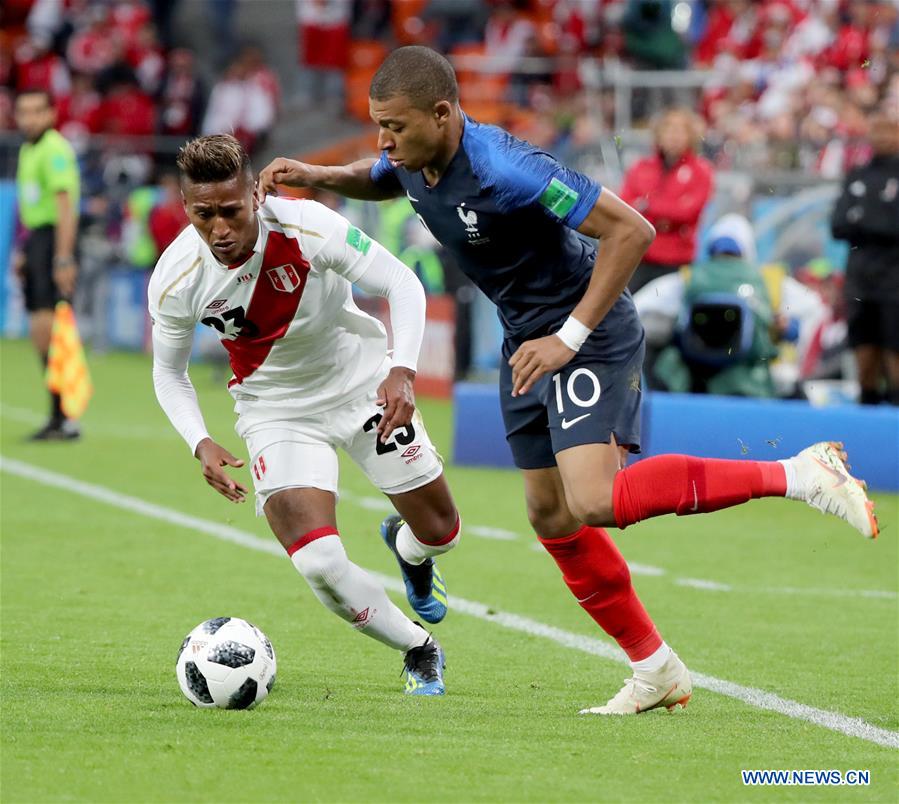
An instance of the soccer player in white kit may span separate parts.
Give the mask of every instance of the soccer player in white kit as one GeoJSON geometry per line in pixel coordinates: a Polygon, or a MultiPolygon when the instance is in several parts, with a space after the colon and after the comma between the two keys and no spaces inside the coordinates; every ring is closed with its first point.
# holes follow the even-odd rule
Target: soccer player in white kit
{"type": "Polygon", "coordinates": [[[196,324],[214,327],[229,355],[233,376],[228,384],[238,418],[235,430],[247,442],[257,508],[321,602],[356,629],[405,654],[405,692],[418,695],[443,695],[443,652],[438,642],[390,601],[380,583],[348,559],[335,525],[338,482],[337,446],[345,450],[400,512],[384,521],[381,532],[402,568],[410,603],[422,618],[437,623],[446,613],[445,586],[433,560],[460,541],[460,519],[442,472],[442,463],[414,406],[413,382],[425,321],[425,296],[419,281],[405,265],[335,212],[316,202],[270,198],[260,205],[247,153],[232,135],[213,135],[190,141],[177,157],[189,225],[159,258],[148,289],[152,327],[154,387],[161,406],[201,464],[207,483],[231,501],[242,502],[248,490],[224,470],[245,464],[209,437],[187,369],[196,324]],[[394,352],[389,356],[384,326],[353,304],[351,284],[389,300],[394,352]]]}

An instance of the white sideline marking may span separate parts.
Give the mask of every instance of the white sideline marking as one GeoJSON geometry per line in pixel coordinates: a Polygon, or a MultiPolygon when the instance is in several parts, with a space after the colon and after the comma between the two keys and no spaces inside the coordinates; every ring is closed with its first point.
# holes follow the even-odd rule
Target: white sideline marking
{"type": "MultiPolygon", "coordinates": [[[[734,591],[748,593],[799,595],[830,597],[858,597],[862,598],[896,600],[899,595],[895,591],[815,588],[773,587],[743,588],[707,579],[674,578],[677,585],[709,591],[734,591]]],[[[160,438],[177,439],[177,434],[168,427],[115,426],[102,424],[91,424],[90,430],[109,437],[156,440],[160,438]]],[[[390,502],[384,498],[357,494],[342,488],[339,493],[342,500],[365,509],[388,513],[394,510],[390,502]]],[[[522,538],[520,534],[505,529],[478,525],[465,525],[465,532],[470,535],[493,540],[514,541],[522,538]]],[[[0,416],[22,423],[38,426],[46,421],[45,417],[30,409],[1,404],[0,416]]],[[[661,577],[667,574],[666,569],[638,563],[628,563],[632,574],[640,576],[661,577]]],[[[539,542],[533,541],[530,550],[543,553],[544,549],[539,542]]]]}
{"type": "MultiPolygon", "coordinates": [[[[273,555],[284,555],[282,548],[272,541],[261,539],[251,533],[189,515],[93,484],[85,482],[20,461],[0,456],[0,470],[47,485],[63,489],[123,509],[199,531],[219,539],[273,555]]],[[[693,672],[694,685],[743,702],[754,707],[775,712],[794,719],[807,721],[832,731],[888,747],[899,749],[899,732],[875,726],[861,719],[808,706],[765,691],[693,672]]],[[[453,609],[506,628],[549,640],[566,647],[619,662],[625,661],[618,648],[603,640],[566,631],[519,615],[495,611],[484,604],[453,597],[453,609]]],[[[398,579],[371,572],[389,590],[402,593],[405,587],[398,579]]]]}
{"type": "Polygon", "coordinates": [[[733,587],[729,585],[710,580],[689,578],[677,578],[674,583],[679,586],[696,588],[711,591],[732,591],[733,587]]]}
{"type": "Polygon", "coordinates": [[[894,600],[898,597],[896,592],[884,590],[870,590],[815,588],[777,587],[763,587],[756,590],[763,593],[776,594],[787,594],[821,596],[852,597],[858,597],[876,599],[887,599],[894,600]]]}
{"type": "Polygon", "coordinates": [[[666,570],[662,568],[638,563],[627,562],[630,570],[632,574],[638,575],[658,577],[662,576],[666,574],[666,570]]]}
{"type": "Polygon", "coordinates": [[[504,541],[513,541],[519,539],[519,534],[500,528],[476,525],[466,526],[463,527],[466,533],[483,538],[504,541]]]}

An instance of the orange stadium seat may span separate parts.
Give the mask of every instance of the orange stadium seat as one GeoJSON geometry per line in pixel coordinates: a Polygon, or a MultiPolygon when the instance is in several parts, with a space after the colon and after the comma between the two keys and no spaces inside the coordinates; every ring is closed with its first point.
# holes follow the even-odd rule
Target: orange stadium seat
{"type": "Polygon", "coordinates": [[[345,76],[346,109],[348,114],[355,118],[365,122],[369,121],[368,110],[368,99],[370,82],[381,63],[388,53],[388,49],[383,43],[373,40],[357,40],[350,43],[349,52],[349,66],[345,76]]]}
{"type": "Polygon", "coordinates": [[[348,71],[345,76],[346,110],[349,115],[361,121],[369,122],[369,107],[368,103],[370,82],[374,72],[367,69],[361,70],[357,69],[348,71]]]}
{"type": "MultiPolygon", "coordinates": [[[[458,80],[461,100],[467,105],[476,104],[494,104],[501,103],[504,99],[509,78],[507,74],[497,74],[478,69],[476,65],[463,63],[456,65],[454,61],[458,80]]],[[[481,57],[485,55],[485,50],[483,44],[459,45],[451,51],[450,58],[451,62],[456,58],[481,57]]]]}
{"type": "Polygon", "coordinates": [[[392,0],[391,7],[391,20],[394,35],[399,45],[417,44],[420,40],[420,36],[423,26],[420,21],[420,17],[427,5],[428,0],[392,0]]]}
{"type": "Polygon", "coordinates": [[[370,69],[373,74],[387,55],[389,50],[382,42],[375,40],[367,40],[361,39],[350,42],[348,63],[350,70],[370,69]]]}

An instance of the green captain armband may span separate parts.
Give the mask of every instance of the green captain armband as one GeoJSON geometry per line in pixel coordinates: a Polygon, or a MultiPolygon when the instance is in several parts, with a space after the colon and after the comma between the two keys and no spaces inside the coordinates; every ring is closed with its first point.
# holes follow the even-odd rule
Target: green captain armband
{"type": "Polygon", "coordinates": [[[553,178],[539,198],[539,203],[561,220],[565,218],[578,201],[580,194],[557,178],[553,178]]]}

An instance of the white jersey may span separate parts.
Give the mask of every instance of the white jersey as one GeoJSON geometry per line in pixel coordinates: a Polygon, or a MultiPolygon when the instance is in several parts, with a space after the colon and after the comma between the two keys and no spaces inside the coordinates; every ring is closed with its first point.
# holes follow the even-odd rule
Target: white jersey
{"type": "Polygon", "coordinates": [[[316,202],[268,197],[258,210],[259,234],[250,258],[236,266],[225,266],[217,260],[194,227],[188,226],[160,257],[148,287],[149,307],[155,338],[172,347],[189,346],[197,323],[215,328],[230,357],[232,373],[228,389],[238,402],[288,407],[297,412],[308,413],[330,409],[354,397],[390,367],[384,325],[355,306],[350,285],[367,270],[380,247],[339,214],[316,202]]]}

